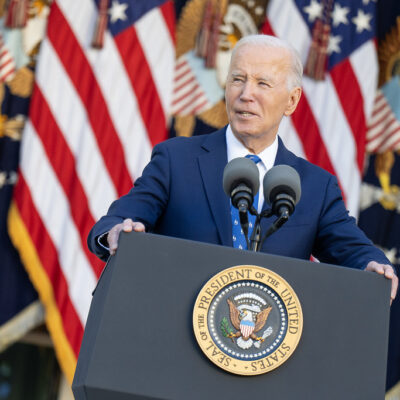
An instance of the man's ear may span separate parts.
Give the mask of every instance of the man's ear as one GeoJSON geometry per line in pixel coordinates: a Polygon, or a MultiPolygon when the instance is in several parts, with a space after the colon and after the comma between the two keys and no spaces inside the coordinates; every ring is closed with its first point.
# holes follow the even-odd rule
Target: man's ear
{"type": "Polygon", "coordinates": [[[286,109],[284,113],[285,116],[290,116],[295,110],[301,97],[302,91],[301,87],[294,87],[290,92],[288,102],[286,109]]]}

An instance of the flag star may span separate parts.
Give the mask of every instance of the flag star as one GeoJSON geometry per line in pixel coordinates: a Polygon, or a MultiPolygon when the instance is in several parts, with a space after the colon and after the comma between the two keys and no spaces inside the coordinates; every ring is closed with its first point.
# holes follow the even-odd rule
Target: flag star
{"type": "Polygon", "coordinates": [[[336,27],[341,23],[346,24],[348,24],[348,20],[347,15],[350,11],[350,8],[346,7],[341,7],[339,3],[335,3],[334,9],[332,13],[333,22],[333,26],[336,27]]]}
{"type": "Polygon", "coordinates": [[[359,8],[357,16],[352,19],[352,21],[356,26],[356,32],[360,34],[363,30],[367,30],[371,31],[370,21],[372,17],[372,14],[366,14],[360,9],[359,8]]]}
{"type": "Polygon", "coordinates": [[[336,36],[330,35],[329,40],[327,51],[330,56],[333,52],[340,53],[341,51],[339,44],[342,40],[343,39],[340,35],[336,36]]]}
{"type": "Polygon", "coordinates": [[[128,4],[124,3],[120,3],[116,0],[113,0],[111,8],[109,10],[110,17],[111,21],[111,23],[114,23],[118,21],[118,20],[122,20],[123,21],[127,19],[126,10],[128,8],[128,4]]]}
{"type": "Polygon", "coordinates": [[[368,5],[370,1],[373,2],[375,2],[376,4],[377,0],[364,0],[362,1],[364,5],[368,5]]]}
{"type": "Polygon", "coordinates": [[[239,249],[243,249],[243,246],[241,245],[239,245],[239,249]]]}
{"type": "Polygon", "coordinates": [[[236,236],[233,236],[233,241],[236,241],[236,236]]]}
{"type": "Polygon", "coordinates": [[[236,218],[234,221],[234,225],[238,225],[238,221],[236,218]]]}
{"type": "Polygon", "coordinates": [[[303,8],[304,12],[308,14],[308,18],[310,22],[314,22],[317,18],[322,16],[322,14],[323,6],[320,4],[315,0],[311,0],[310,4],[307,6],[303,8]]]}

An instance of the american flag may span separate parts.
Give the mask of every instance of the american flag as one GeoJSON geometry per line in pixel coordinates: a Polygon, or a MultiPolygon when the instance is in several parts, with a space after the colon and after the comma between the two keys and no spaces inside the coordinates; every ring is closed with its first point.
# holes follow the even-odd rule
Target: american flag
{"type": "Polygon", "coordinates": [[[58,358],[67,377],[72,380],[93,289],[104,264],[89,252],[86,243],[87,234],[96,220],[102,216],[115,198],[128,192],[150,157],[152,146],[168,137],[167,126],[175,61],[174,40],[174,10],[172,1],[152,0],[114,0],[110,1],[108,27],[104,35],[104,48],[96,49],[91,46],[98,13],[97,4],[91,0],[55,0],[52,4],[48,22],[47,34],[41,45],[28,121],[25,127],[21,147],[19,179],[14,191],[14,203],[10,210],[10,233],[32,280],[46,309],[46,322],[54,343],[58,358]]]}
{"type": "MultiPolygon", "coordinates": [[[[97,24],[98,6],[93,0],[55,0],[51,7],[47,35],[41,46],[29,116],[23,136],[19,176],[10,213],[10,233],[46,309],[46,321],[61,365],[68,378],[72,380],[93,289],[104,265],[89,252],[86,245],[86,237],[94,222],[104,214],[112,201],[129,190],[149,159],[152,146],[167,137],[167,129],[173,106],[189,113],[196,107],[203,107],[203,103],[190,104],[173,102],[174,78],[176,84],[180,68],[185,68],[185,58],[177,60],[175,73],[174,14],[172,1],[152,0],[111,0],[108,5],[108,22],[102,49],[94,49],[91,44],[97,24]]],[[[341,0],[334,2],[328,64],[325,80],[317,82],[305,76],[303,97],[294,116],[281,122],[280,134],[287,145],[297,153],[337,175],[349,209],[356,214],[364,158],[366,123],[371,112],[377,80],[377,64],[374,40],[374,0],[341,0]]],[[[322,12],[320,1],[270,0],[263,32],[276,35],[289,41],[299,52],[304,63],[310,48],[313,24],[322,12]]],[[[204,94],[192,96],[196,102],[204,94]]]]}
{"type": "MultiPolygon", "coordinates": [[[[375,0],[334,0],[333,5],[330,38],[329,36],[327,69],[324,81],[317,81],[305,76],[303,82],[303,96],[295,113],[290,119],[284,120],[280,130],[281,137],[295,153],[322,167],[337,176],[348,208],[353,215],[357,215],[360,186],[364,163],[367,122],[371,113],[377,84],[378,68],[375,41],[375,0]]],[[[324,1],[310,0],[271,0],[268,9],[268,19],[263,31],[287,40],[296,48],[305,64],[312,40],[312,31],[315,21],[322,16],[324,1]]]]}

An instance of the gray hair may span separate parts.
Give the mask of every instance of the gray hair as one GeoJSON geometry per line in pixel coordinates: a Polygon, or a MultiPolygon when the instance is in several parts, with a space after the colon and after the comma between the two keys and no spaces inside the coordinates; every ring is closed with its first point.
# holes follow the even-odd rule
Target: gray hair
{"type": "Polygon", "coordinates": [[[301,87],[302,83],[303,67],[299,54],[291,45],[283,40],[273,36],[260,34],[251,35],[245,36],[238,41],[235,46],[232,52],[231,60],[232,60],[238,49],[243,46],[248,45],[254,45],[266,48],[272,48],[270,47],[281,48],[285,49],[289,52],[291,59],[291,72],[288,77],[287,83],[289,91],[296,87],[301,87]]]}

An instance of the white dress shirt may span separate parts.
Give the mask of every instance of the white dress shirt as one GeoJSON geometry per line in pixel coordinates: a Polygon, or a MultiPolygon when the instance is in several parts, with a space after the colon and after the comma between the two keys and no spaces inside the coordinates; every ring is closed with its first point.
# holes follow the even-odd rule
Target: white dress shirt
{"type": "MultiPolygon", "coordinates": [[[[274,165],[278,148],[278,136],[277,136],[272,144],[257,155],[261,160],[261,161],[256,164],[259,170],[260,176],[259,175],[260,183],[258,205],[257,209],[260,214],[264,202],[263,185],[263,179],[266,172],[274,165]]],[[[228,162],[235,158],[240,157],[244,157],[249,154],[253,154],[236,138],[231,129],[229,124],[226,131],[227,156],[228,162]]]]}

